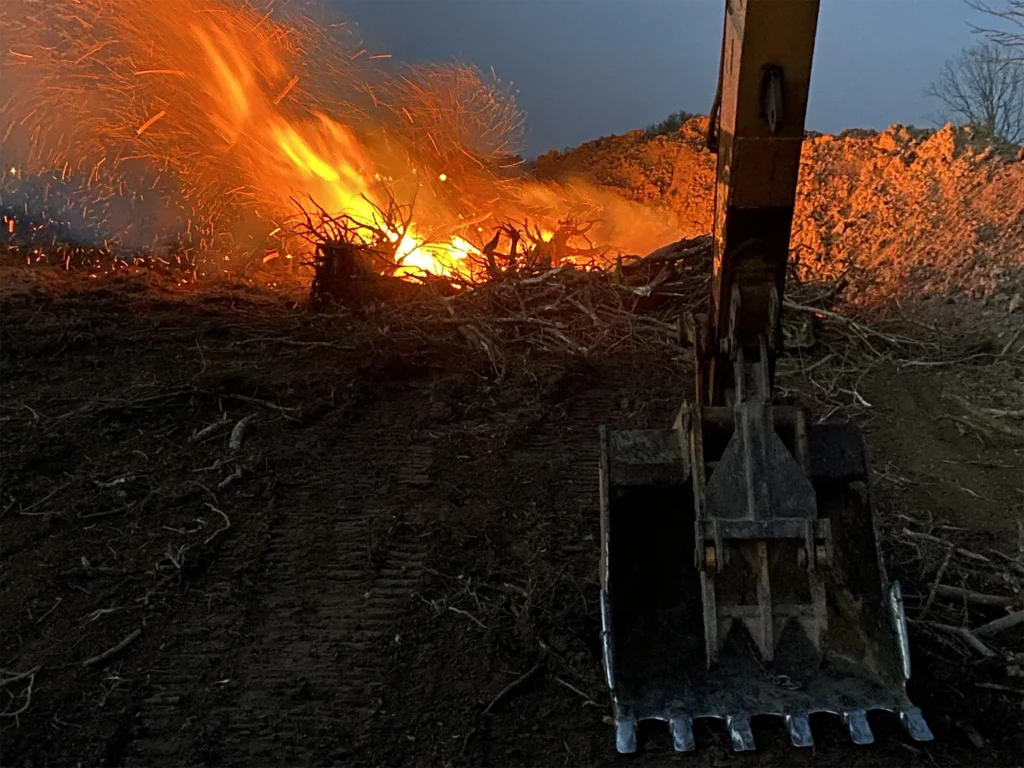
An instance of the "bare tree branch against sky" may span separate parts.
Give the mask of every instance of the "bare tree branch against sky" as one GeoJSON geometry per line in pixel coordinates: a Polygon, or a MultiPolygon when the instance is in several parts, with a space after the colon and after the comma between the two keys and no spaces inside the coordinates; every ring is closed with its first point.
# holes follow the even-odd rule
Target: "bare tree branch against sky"
{"type": "Polygon", "coordinates": [[[1024,61],[1024,0],[996,0],[989,2],[982,0],[965,0],[972,9],[984,14],[984,20],[970,25],[974,31],[982,35],[1002,50],[1002,58],[1024,61]]]}
{"type": "Polygon", "coordinates": [[[941,103],[937,122],[974,123],[989,133],[1016,144],[1024,142],[1024,62],[1008,55],[1009,49],[991,42],[981,42],[964,49],[958,55],[947,60],[936,81],[928,87],[927,92],[941,103]]]}
{"type": "MultiPolygon", "coordinates": [[[[486,69],[492,66],[501,78],[513,81],[520,91],[519,100],[528,113],[527,152],[533,154],[652,124],[681,109],[704,114],[711,104],[716,81],[725,0],[343,0],[333,0],[340,13],[357,24],[368,44],[401,60],[447,61],[459,57],[486,69]]],[[[935,106],[924,90],[937,77],[946,59],[974,41],[968,21],[985,27],[987,18],[960,0],[822,0],[808,119],[809,129],[834,132],[850,127],[883,128],[895,122],[925,125],[935,106]]]]}

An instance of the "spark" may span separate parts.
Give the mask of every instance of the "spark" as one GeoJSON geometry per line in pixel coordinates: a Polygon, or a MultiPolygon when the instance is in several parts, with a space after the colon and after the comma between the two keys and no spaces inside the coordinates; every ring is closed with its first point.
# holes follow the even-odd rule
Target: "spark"
{"type": "Polygon", "coordinates": [[[273,105],[278,105],[294,87],[299,81],[299,76],[295,75],[273,101],[273,105]]]}
{"type": "Polygon", "coordinates": [[[162,118],[167,114],[165,110],[162,110],[146,121],[137,129],[136,134],[138,136],[142,135],[146,130],[162,118]]]}

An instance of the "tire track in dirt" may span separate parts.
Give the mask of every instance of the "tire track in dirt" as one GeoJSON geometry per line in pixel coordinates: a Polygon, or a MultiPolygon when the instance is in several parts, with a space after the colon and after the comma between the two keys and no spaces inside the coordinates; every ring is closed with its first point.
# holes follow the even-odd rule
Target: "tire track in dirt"
{"type": "Polygon", "coordinates": [[[279,496],[276,517],[260,566],[259,584],[248,605],[213,617],[217,624],[237,631],[212,633],[206,628],[193,634],[194,646],[177,656],[173,667],[154,677],[153,688],[161,692],[147,700],[142,716],[147,737],[132,745],[141,765],[181,764],[182,759],[243,765],[277,762],[282,755],[295,764],[341,760],[366,729],[362,723],[375,712],[388,677],[389,644],[394,642],[393,628],[417,585],[425,553],[424,545],[405,523],[427,513],[423,495],[434,454],[409,427],[415,413],[392,400],[372,404],[357,422],[332,433],[316,435],[305,478],[300,468],[294,482],[307,483],[279,496]],[[176,703],[193,693],[187,714],[176,703]],[[207,689],[201,697],[194,694],[199,686],[207,689]]]}

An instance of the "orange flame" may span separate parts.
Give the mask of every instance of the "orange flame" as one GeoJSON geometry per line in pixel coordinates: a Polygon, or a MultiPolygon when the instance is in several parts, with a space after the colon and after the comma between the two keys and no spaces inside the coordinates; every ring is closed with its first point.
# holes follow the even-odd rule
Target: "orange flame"
{"type": "Polygon", "coordinates": [[[628,249],[631,236],[651,235],[655,224],[609,192],[599,196],[586,186],[565,187],[510,179],[504,169],[523,118],[510,96],[486,83],[473,67],[406,67],[401,77],[375,70],[307,18],[284,18],[265,0],[51,0],[6,0],[0,6],[0,22],[19,49],[0,58],[8,99],[0,129],[11,128],[32,147],[25,167],[87,176],[103,201],[112,189],[132,188],[140,177],[174,178],[171,188],[182,196],[189,227],[201,225],[207,245],[220,243],[219,221],[281,225],[297,204],[313,221],[323,214],[365,224],[367,239],[387,239],[394,247],[397,275],[412,278],[426,273],[453,278],[473,277],[481,267],[481,251],[469,242],[484,220],[525,220],[548,242],[563,219],[603,219],[590,236],[628,249]],[[416,201],[415,220],[398,225],[382,219],[394,196],[416,201]]]}
{"type": "MultiPolygon", "coordinates": [[[[417,236],[415,225],[410,225],[404,233],[394,231],[380,218],[381,202],[372,193],[370,180],[379,177],[369,153],[352,130],[319,112],[313,112],[315,122],[303,124],[288,120],[279,107],[279,97],[272,100],[257,87],[258,75],[237,38],[216,27],[209,30],[192,23],[190,31],[202,48],[214,76],[207,86],[210,100],[220,110],[210,116],[211,122],[229,145],[235,145],[244,132],[270,155],[267,164],[283,166],[279,181],[302,196],[313,200],[333,216],[343,215],[387,231],[392,243],[396,243],[397,277],[415,277],[425,273],[446,277],[469,276],[468,256],[481,253],[463,238],[455,236],[447,243],[427,244],[417,236]]],[[[279,62],[271,60],[272,69],[279,70],[279,62]]],[[[443,183],[448,177],[442,172],[438,177],[443,183]]]]}

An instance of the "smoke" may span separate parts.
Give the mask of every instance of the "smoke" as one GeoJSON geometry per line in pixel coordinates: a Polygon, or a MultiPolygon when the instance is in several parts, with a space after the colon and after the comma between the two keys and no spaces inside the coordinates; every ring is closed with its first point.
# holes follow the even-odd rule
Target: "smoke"
{"type": "Polygon", "coordinates": [[[680,237],[680,227],[675,213],[666,209],[652,209],[624,198],[613,192],[581,179],[573,179],[564,183],[525,181],[518,184],[509,192],[515,206],[530,214],[549,229],[555,229],[560,220],[570,219],[594,223],[587,235],[610,253],[644,255],[680,237]]]}
{"type": "Polygon", "coordinates": [[[393,198],[415,210],[417,232],[442,239],[479,231],[489,222],[531,216],[551,229],[573,216],[595,221],[590,234],[605,244],[636,254],[676,238],[674,223],[610,194],[579,183],[562,188],[513,176],[524,117],[512,94],[500,81],[464,64],[403,67],[373,59],[343,23],[316,15],[314,6],[272,4],[269,0],[4,0],[0,21],[11,44],[0,60],[6,98],[0,110],[0,156],[18,167],[17,184],[4,183],[2,205],[16,212],[38,204],[35,189],[60,190],[45,211],[70,234],[128,248],[187,248],[234,260],[261,255],[270,235],[297,213],[323,210],[373,221],[384,203],[393,198]]]}

